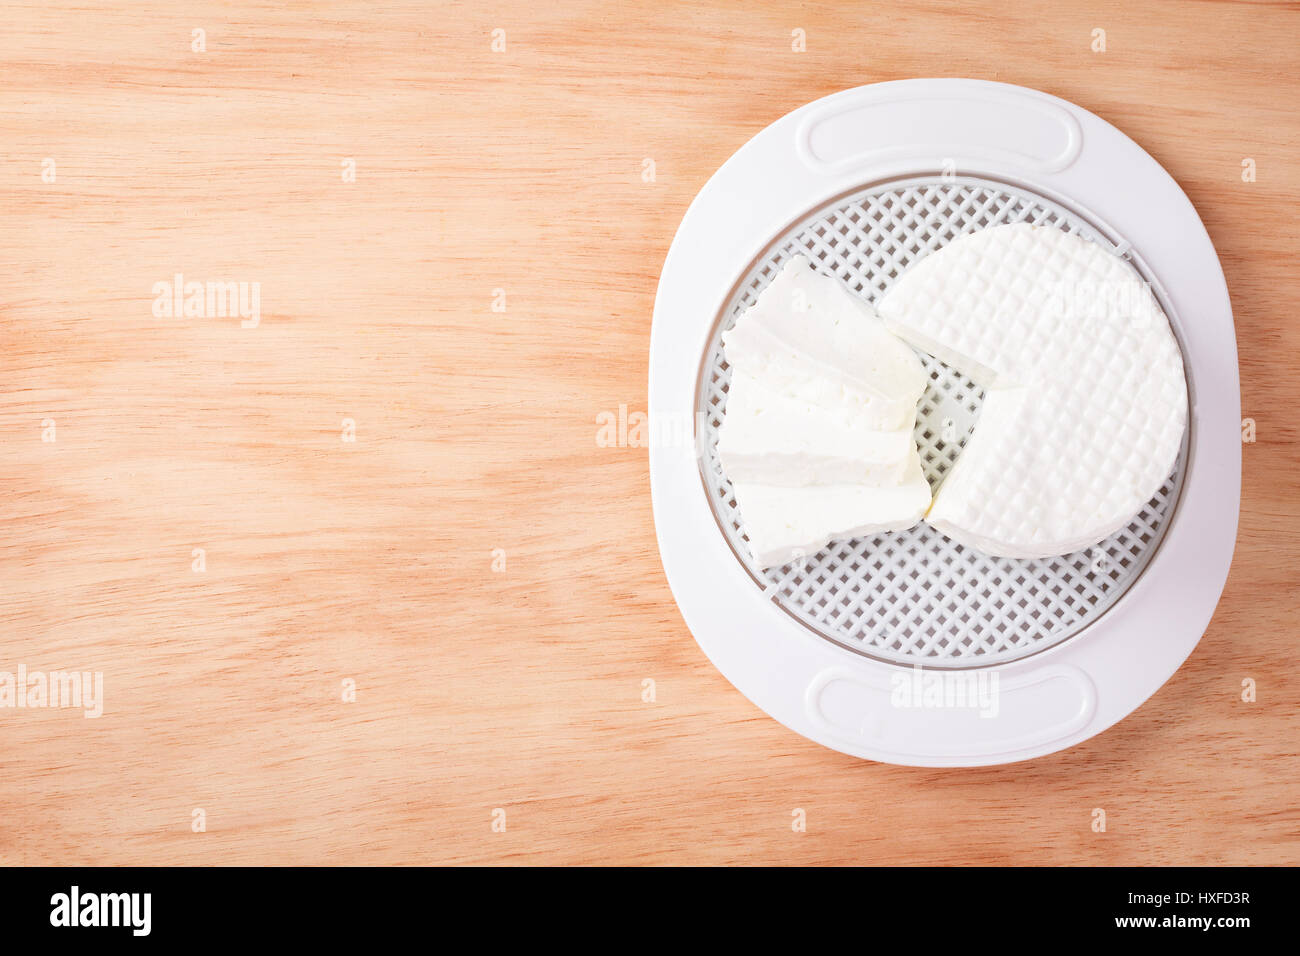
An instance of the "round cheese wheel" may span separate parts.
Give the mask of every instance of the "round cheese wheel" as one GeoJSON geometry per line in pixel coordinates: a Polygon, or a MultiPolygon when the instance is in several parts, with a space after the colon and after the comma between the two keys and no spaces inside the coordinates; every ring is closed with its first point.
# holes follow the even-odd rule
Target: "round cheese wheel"
{"type": "Polygon", "coordinates": [[[1097,544],[1130,521],[1157,492],[1175,465],[1187,419],[1187,391],[1181,355],[1168,321],[1151,290],[1131,264],[1096,243],[1053,227],[1018,223],[967,234],[918,262],[899,279],[877,307],[889,328],[905,340],[970,376],[985,389],[985,401],[971,438],[938,491],[926,520],[949,537],[990,555],[1029,558],[1067,554],[1097,544]]]}

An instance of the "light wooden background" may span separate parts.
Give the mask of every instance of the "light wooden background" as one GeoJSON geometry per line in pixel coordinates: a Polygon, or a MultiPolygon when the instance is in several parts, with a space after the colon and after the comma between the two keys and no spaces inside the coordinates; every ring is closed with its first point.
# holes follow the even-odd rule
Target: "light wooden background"
{"type": "Polygon", "coordinates": [[[1296,6],[1237,2],[837,5],[295,3],[145,2],[105,6],[26,0],[8,5],[0,38],[0,481],[0,668],[102,670],[106,713],[96,721],[70,710],[0,710],[0,861],[11,863],[1300,863],[1297,636],[1300,193],[1296,6]],[[1071,98],[1124,129],[1169,169],[1193,199],[1219,249],[1236,310],[1245,414],[1257,420],[1258,442],[1245,447],[1241,535],[1223,603],[1193,658],[1147,705],[1113,730],[1071,751],[1024,765],[969,771],[916,770],[864,763],[820,748],[767,719],[710,666],[683,625],[664,580],[654,538],[645,450],[596,447],[597,414],[645,407],[648,339],[657,273],[686,204],[721,162],[760,128],[808,100],[861,83],[927,75],[991,77],[1071,98]],[[174,275],[261,282],[262,324],[152,316],[153,284],[174,275]],[[1258,702],[1238,699],[1244,677],[1258,681],[1258,702]],[[794,807],[807,810],[808,832],[791,832],[794,807]],[[206,30],[206,53],[191,52],[192,29],[206,30]],[[192,548],[206,549],[206,572],[191,571],[192,548]],[[1257,161],[1258,181],[1242,182],[1242,159],[1257,161]],[[644,678],[658,682],[656,703],[641,702],[644,678]],[[1096,807],[1107,811],[1107,833],[1089,828],[1096,807]],[[342,419],[356,420],[356,443],[341,441],[342,419]],[[506,52],[491,52],[492,29],[506,30],[506,52]],[[793,29],[806,30],[807,52],[791,52],[793,29]],[[1092,29],[1106,30],[1107,51],[1092,52],[1092,29]],[[342,182],[343,159],[356,159],[356,183],[342,182]],[[492,832],[493,809],[506,809],[506,832],[492,832]],[[340,700],[345,678],[356,680],[357,701],[340,700]]]}

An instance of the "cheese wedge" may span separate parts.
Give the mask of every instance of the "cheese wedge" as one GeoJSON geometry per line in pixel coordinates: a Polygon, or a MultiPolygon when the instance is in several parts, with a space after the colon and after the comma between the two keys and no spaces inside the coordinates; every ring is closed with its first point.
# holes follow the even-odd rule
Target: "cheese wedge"
{"type": "Polygon", "coordinates": [[[754,560],[763,568],[780,566],[817,553],[831,541],[907,529],[919,521],[931,503],[930,489],[921,469],[919,458],[913,449],[903,481],[890,487],[874,487],[857,484],[790,487],[733,482],[736,499],[754,560]]]}
{"type": "Polygon", "coordinates": [[[803,389],[830,408],[842,401],[852,404],[862,396],[875,399],[877,428],[901,428],[927,385],[924,370],[916,354],[886,327],[869,304],[850,293],[839,280],[818,273],[807,258],[797,254],[775,276],[756,302],[723,337],[728,364],[764,377],[773,387],[803,389]],[[837,388],[847,393],[841,400],[835,397],[837,388]]]}
{"type": "MultiPolygon", "coordinates": [[[[755,375],[738,369],[731,378],[726,411],[726,425],[720,436],[718,452],[725,471],[733,482],[757,482],[781,486],[824,484],[860,484],[880,487],[900,484],[916,446],[914,438],[915,404],[901,418],[901,427],[881,430],[882,418],[872,413],[873,403],[864,396],[861,402],[840,401],[828,407],[802,398],[755,375]]],[[[900,418],[890,413],[887,424],[898,425],[900,418]]]]}
{"type": "Polygon", "coordinates": [[[740,515],[756,563],[765,568],[815,554],[831,540],[911,527],[923,515],[931,500],[913,435],[917,402],[928,381],[917,354],[890,332],[868,304],[848,291],[837,279],[819,274],[804,256],[794,256],[723,338],[732,375],[718,445],[719,458],[733,486],[740,515]]]}

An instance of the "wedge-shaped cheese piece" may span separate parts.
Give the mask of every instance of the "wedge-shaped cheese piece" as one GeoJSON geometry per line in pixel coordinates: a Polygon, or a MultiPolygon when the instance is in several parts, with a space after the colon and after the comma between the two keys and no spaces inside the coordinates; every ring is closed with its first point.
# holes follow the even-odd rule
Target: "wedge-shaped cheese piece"
{"type": "Polygon", "coordinates": [[[920,261],[900,278],[879,306],[880,315],[897,335],[973,377],[987,392],[974,433],[937,494],[926,520],[951,538],[991,555],[1032,559],[1069,553],[1098,543],[1130,521],[1157,492],[1175,464],[1187,418],[1187,394],[1181,355],[1167,320],[1149,289],[1129,264],[1097,244],[1053,228],[1014,223],[962,237],[920,261]]]}
{"type": "Polygon", "coordinates": [[[869,403],[838,402],[827,406],[808,401],[795,390],[770,385],[767,381],[737,368],[730,382],[724,423],[720,431],[718,454],[726,473],[733,482],[754,482],[782,486],[822,484],[859,484],[881,486],[899,484],[917,448],[913,434],[915,404],[904,418],[902,427],[886,431],[879,428],[880,421],[870,412],[869,403]]]}
{"type": "Polygon", "coordinates": [[[811,389],[807,397],[816,404],[861,403],[865,399],[874,399],[873,426],[885,429],[903,428],[925,387],[926,377],[918,356],[886,328],[871,306],[848,291],[837,279],[818,273],[805,256],[794,256],[771,281],[756,301],[723,336],[728,364],[767,381],[771,386],[811,389]]]}
{"type": "Polygon", "coordinates": [[[918,455],[913,451],[902,483],[889,487],[875,487],[860,485],[821,485],[790,487],[733,482],[737,505],[755,562],[762,568],[779,567],[801,557],[812,557],[830,541],[906,529],[917,523],[931,503],[930,489],[922,472],[918,455]]]}
{"type": "MultiPolygon", "coordinates": [[[[824,409],[841,420],[851,418],[870,428],[882,430],[894,430],[905,427],[909,421],[914,421],[918,394],[907,392],[895,397],[887,397],[879,392],[867,391],[856,385],[846,385],[840,380],[823,376],[802,356],[788,351],[759,353],[747,352],[741,347],[727,349],[727,358],[733,369],[733,377],[743,374],[762,381],[766,387],[795,400],[824,409]]],[[[909,355],[919,363],[915,353],[908,349],[909,355]]],[[[734,336],[729,332],[724,334],[724,341],[734,336]]]]}

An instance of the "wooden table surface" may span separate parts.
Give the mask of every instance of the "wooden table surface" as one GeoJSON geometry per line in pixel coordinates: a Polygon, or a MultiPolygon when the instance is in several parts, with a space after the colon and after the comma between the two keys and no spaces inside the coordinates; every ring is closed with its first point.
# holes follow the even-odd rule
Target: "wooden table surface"
{"type": "Polygon", "coordinates": [[[824,4],[385,3],[145,2],[107,6],[24,0],[9,5],[0,39],[0,427],[3,431],[0,670],[102,672],[102,717],[69,707],[0,708],[0,862],[69,864],[594,863],[1300,863],[1297,643],[1300,176],[1300,8],[1263,3],[824,4]],[[1230,580],[1210,628],[1187,664],[1135,715],[1073,750],[1024,764],[980,770],[915,770],[848,759],[791,733],[747,702],[704,658],[677,612],[657,556],[645,449],[598,447],[596,416],[646,408],[648,336],[658,270],[689,200],[732,151],[786,111],[841,88],[914,76],[973,76],[1032,86],[1074,101],[1127,131],[1177,178],[1199,210],[1220,253],[1236,312],[1244,414],[1255,420],[1257,441],[1244,447],[1241,529],[1230,580]],[[260,323],[247,329],[237,316],[160,314],[156,283],[197,280],[260,283],[260,323]]]}

